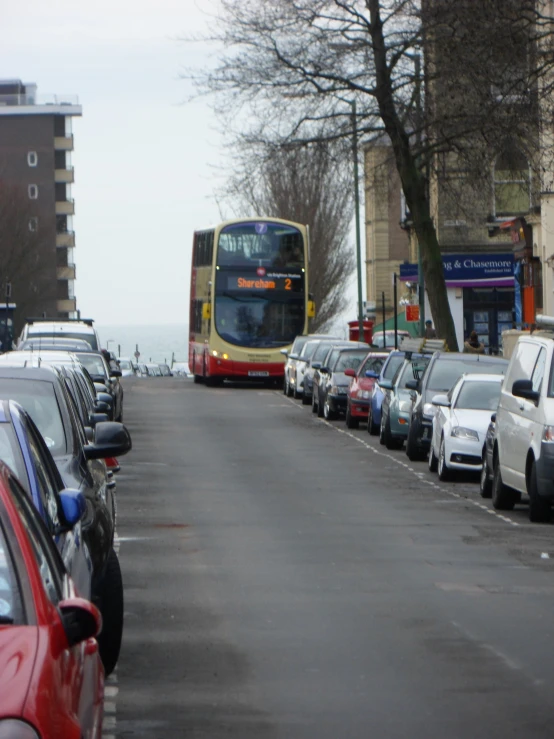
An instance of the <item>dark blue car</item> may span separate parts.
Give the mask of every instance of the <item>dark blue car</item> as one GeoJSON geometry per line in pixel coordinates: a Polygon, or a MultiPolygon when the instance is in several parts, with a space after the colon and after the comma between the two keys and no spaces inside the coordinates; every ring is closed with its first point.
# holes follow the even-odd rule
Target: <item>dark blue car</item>
{"type": "Polygon", "coordinates": [[[86,500],[82,492],[65,488],[59,472],[43,438],[28,413],[14,401],[0,400],[0,459],[10,467],[33,502],[48,530],[54,539],[66,567],[74,582],[78,594],[85,599],[91,599],[92,563],[88,548],[82,536],[82,520],[86,511],[86,500]]]}
{"type": "Polygon", "coordinates": [[[399,351],[391,351],[388,357],[382,367],[378,378],[375,383],[370,401],[367,430],[370,435],[378,435],[380,431],[381,417],[381,408],[385,392],[380,386],[380,381],[384,379],[391,381],[405,358],[405,352],[399,351]]]}

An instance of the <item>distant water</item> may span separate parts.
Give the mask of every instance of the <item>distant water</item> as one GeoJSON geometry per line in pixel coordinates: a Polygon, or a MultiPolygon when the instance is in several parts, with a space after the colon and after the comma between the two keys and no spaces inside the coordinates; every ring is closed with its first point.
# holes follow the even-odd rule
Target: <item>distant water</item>
{"type": "Polygon", "coordinates": [[[140,355],[139,361],[146,362],[150,361],[171,363],[173,354],[176,361],[188,361],[188,325],[183,324],[175,325],[147,325],[143,326],[121,325],[106,325],[96,324],[96,328],[100,336],[102,348],[108,348],[117,355],[119,348],[121,357],[133,357],[137,344],[140,355]]]}

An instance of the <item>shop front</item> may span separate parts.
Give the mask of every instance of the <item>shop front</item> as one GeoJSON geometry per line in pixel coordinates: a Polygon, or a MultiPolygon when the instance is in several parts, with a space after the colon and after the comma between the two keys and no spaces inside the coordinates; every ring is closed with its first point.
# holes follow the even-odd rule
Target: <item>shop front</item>
{"type": "MultiPolygon", "coordinates": [[[[475,330],[488,353],[497,353],[501,345],[501,332],[513,327],[515,318],[514,313],[515,298],[514,283],[514,256],[512,252],[502,253],[478,253],[470,254],[443,254],[442,259],[449,303],[455,326],[459,348],[462,348],[471,331],[475,330]]],[[[417,278],[417,265],[407,264],[401,266],[401,280],[413,283],[417,278]]],[[[425,307],[426,317],[431,317],[430,307],[426,296],[425,307]]]]}

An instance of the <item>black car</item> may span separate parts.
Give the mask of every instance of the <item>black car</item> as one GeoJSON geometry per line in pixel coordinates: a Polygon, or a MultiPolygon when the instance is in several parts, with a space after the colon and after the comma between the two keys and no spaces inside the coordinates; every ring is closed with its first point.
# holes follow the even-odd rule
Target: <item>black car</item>
{"type": "Polygon", "coordinates": [[[94,382],[102,384],[106,386],[108,393],[113,397],[113,420],[122,422],[123,417],[123,390],[119,379],[122,374],[120,369],[112,368],[106,359],[103,352],[81,352],[79,351],[74,353],[88,372],[94,382]]]}
{"type": "Polygon", "coordinates": [[[336,346],[330,348],[321,366],[317,368],[314,376],[313,397],[313,404],[317,395],[317,410],[319,417],[324,416],[326,420],[335,420],[340,413],[345,413],[347,405],[347,393],[350,382],[350,378],[344,374],[347,369],[357,370],[366,357],[369,350],[369,345],[361,342],[351,342],[348,346],[336,346]]]}
{"type": "Polygon", "coordinates": [[[438,351],[433,354],[430,362],[422,378],[408,383],[408,387],[419,393],[412,410],[408,435],[406,443],[406,452],[410,460],[415,461],[425,459],[430,448],[433,420],[436,408],[432,403],[433,396],[437,394],[445,394],[449,392],[459,377],[464,373],[499,374],[504,374],[508,365],[507,360],[497,356],[478,354],[446,352],[438,351]]]}
{"type": "Polygon", "coordinates": [[[114,534],[114,503],[111,490],[107,483],[107,473],[104,458],[123,455],[131,449],[131,439],[123,424],[108,422],[96,422],[92,436],[92,441],[88,441],[75,404],[59,369],[49,366],[39,368],[25,367],[0,367],[0,397],[14,399],[27,411],[37,426],[57,465],[65,486],[80,490],[86,498],[87,511],[82,523],[83,537],[88,547],[93,566],[92,599],[102,612],[103,629],[98,639],[101,657],[107,674],[113,671],[119,655],[123,624],[123,588],[118,558],[113,548],[114,534]]]}

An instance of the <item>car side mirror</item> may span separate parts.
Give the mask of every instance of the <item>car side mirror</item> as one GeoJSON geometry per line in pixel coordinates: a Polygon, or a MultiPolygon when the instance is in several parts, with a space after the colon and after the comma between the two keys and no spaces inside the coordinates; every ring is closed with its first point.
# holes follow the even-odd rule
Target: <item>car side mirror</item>
{"type": "Polygon", "coordinates": [[[350,368],[347,368],[344,372],[345,376],[352,377],[352,378],[356,377],[356,374],[354,370],[350,368]]]}
{"type": "Polygon", "coordinates": [[[90,602],[82,598],[74,597],[60,601],[58,607],[61,617],[62,622],[69,646],[71,647],[98,635],[102,627],[102,619],[99,610],[90,602]]]}
{"type": "Polygon", "coordinates": [[[122,456],[129,452],[132,448],[131,437],[127,429],[123,424],[115,422],[100,422],[95,426],[94,443],[84,446],[84,452],[87,459],[102,459],[108,457],[117,457],[122,456]]]}
{"type": "Polygon", "coordinates": [[[329,368],[325,366],[321,366],[319,369],[320,373],[324,373],[329,374],[330,372],[329,368]]]}
{"type": "Polygon", "coordinates": [[[90,426],[94,428],[98,422],[105,422],[110,420],[108,414],[106,413],[94,412],[89,413],[89,418],[90,426]]]}
{"type": "Polygon", "coordinates": [[[494,423],[496,422],[496,412],[491,415],[491,422],[494,423]]]}
{"type": "Polygon", "coordinates": [[[372,370],[367,370],[365,373],[365,377],[367,378],[371,378],[376,379],[379,377],[379,374],[376,372],[372,370]]]}
{"type": "Polygon", "coordinates": [[[418,391],[419,387],[419,381],[416,379],[411,379],[406,382],[406,389],[412,390],[414,391],[418,391]]]}
{"type": "MultiPolygon", "coordinates": [[[[59,498],[66,526],[59,527],[66,531],[72,528],[85,516],[86,510],[86,501],[82,492],[74,489],[67,488],[60,491],[59,498]]],[[[57,535],[63,531],[56,531],[57,535]]]]}
{"type": "Polygon", "coordinates": [[[527,379],[521,379],[514,382],[512,386],[512,395],[523,398],[537,404],[540,397],[539,393],[533,389],[533,384],[531,380],[527,379]]]}
{"type": "Polygon", "coordinates": [[[281,349],[280,352],[282,354],[286,357],[288,357],[289,353],[290,352],[286,349],[281,349]]]}
{"type": "Polygon", "coordinates": [[[288,358],[293,360],[297,360],[299,359],[299,355],[297,354],[290,354],[289,353],[288,358]]]}
{"type": "Polygon", "coordinates": [[[110,370],[110,378],[118,378],[122,377],[122,373],[121,370],[117,369],[112,369],[114,370],[110,370]]]}
{"type": "Polygon", "coordinates": [[[108,413],[111,407],[109,404],[104,401],[98,400],[97,398],[97,400],[94,407],[95,408],[95,412],[100,413],[108,413]]]}
{"type": "Polygon", "coordinates": [[[451,403],[447,395],[443,394],[437,394],[432,398],[431,403],[436,406],[446,407],[450,407],[451,403]]]}
{"type": "Polygon", "coordinates": [[[316,370],[320,370],[321,368],[321,362],[320,362],[317,361],[312,363],[312,369],[316,370]]]}

